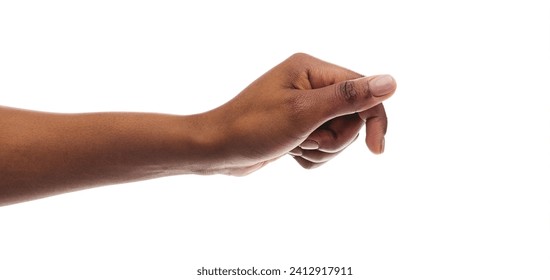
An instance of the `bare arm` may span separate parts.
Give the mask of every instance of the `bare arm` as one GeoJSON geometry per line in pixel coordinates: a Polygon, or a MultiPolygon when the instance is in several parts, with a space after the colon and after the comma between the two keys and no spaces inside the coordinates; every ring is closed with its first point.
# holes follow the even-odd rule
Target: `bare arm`
{"type": "Polygon", "coordinates": [[[8,204],[98,186],[183,174],[218,174],[245,175],[286,154],[290,154],[305,168],[316,167],[331,159],[355,140],[362,126],[367,123],[367,144],[374,153],[382,153],[387,122],[382,102],[395,92],[395,81],[389,76],[364,77],[353,72],[303,54],[298,54],[291,57],[265,74],[227,103],[211,111],[196,115],[182,116],[144,113],[113,113],[57,114],[0,107],[0,205],[8,204]]]}
{"type": "Polygon", "coordinates": [[[206,170],[207,141],[201,140],[200,126],[195,122],[196,116],[177,116],[156,114],[132,113],[53,114],[0,107],[0,203],[4,204],[14,201],[20,201],[91,187],[147,179],[164,176],[196,172],[206,170]]]}

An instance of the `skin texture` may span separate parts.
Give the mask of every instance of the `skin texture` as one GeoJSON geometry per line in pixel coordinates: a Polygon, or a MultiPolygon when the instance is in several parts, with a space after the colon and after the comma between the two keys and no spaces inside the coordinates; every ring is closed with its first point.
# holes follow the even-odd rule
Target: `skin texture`
{"type": "Polygon", "coordinates": [[[142,113],[107,113],[59,114],[0,107],[0,206],[93,187],[184,174],[209,174],[246,175],[287,154],[291,155],[303,168],[315,168],[330,160],[354,141],[366,123],[366,144],[374,154],[383,153],[387,119],[382,102],[391,96],[397,87],[394,79],[387,75],[366,77],[341,67],[320,60],[305,54],[295,54],[260,77],[227,103],[210,111],[194,115],[173,115],[142,113]]]}

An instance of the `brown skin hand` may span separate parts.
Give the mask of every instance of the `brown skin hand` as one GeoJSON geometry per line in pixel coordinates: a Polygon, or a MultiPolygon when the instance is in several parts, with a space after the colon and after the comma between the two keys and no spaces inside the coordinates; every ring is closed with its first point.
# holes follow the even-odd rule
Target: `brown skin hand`
{"type": "Polygon", "coordinates": [[[0,194],[0,205],[4,205],[99,186],[184,174],[213,174],[246,175],[287,154],[292,155],[304,168],[314,168],[333,158],[356,139],[362,126],[366,123],[366,144],[373,153],[383,153],[387,120],[382,102],[395,92],[396,82],[388,75],[367,77],[304,54],[295,54],[262,76],[224,105],[205,113],[183,116],[143,113],[111,113],[57,114],[0,107],[0,194]]]}

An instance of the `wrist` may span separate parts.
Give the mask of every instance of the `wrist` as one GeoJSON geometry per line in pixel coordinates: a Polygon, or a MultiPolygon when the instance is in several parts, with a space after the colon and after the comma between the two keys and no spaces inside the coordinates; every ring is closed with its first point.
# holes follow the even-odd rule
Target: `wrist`
{"type": "Polygon", "coordinates": [[[174,148],[173,152],[177,157],[174,168],[181,174],[214,174],[219,173],[227,162],[227,152],[223,143],[225,137],[223,130],[212,118],[211,114],[207,113],[192,115],[180,116],[178,122],[178,131],[175,136],[177,140],[172,142],[174,148]]]}

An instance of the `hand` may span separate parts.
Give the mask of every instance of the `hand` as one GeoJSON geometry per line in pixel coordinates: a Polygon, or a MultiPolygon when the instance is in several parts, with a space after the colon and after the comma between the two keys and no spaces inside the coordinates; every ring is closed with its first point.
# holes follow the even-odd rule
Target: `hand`
{"type": "Polygon", "coordinates": [[[366,144],[372,152],[378,154],[384,152],[384,137],[387,126],[387,120],[384,108],[381,103],[392,95],[397,87],[393,78],[387,75],[366,77],[338,66],[327,63],[305,54],[295,54],[262,76],[227,103],[209,112],[202,114],[204,134],[208,136],[215,147],[210,156],[213,163],[210,169],[202,173],[220,173],[234,175],[247,175],[286,154],[292,155],[300,165],[306,168],[314,168],[330,160],[354,141],[358,136],[360,130],[366,122],[366,144]]]}

